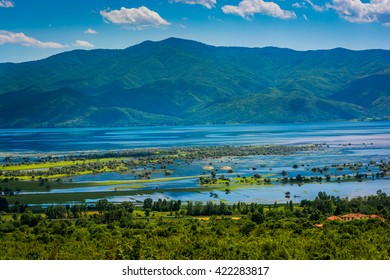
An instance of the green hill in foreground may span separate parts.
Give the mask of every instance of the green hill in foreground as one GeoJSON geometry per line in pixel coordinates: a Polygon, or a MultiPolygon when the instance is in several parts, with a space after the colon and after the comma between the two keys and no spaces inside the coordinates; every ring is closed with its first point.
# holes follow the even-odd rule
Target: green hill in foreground
{"type": "Polygon", "coordinates": [[[378,50],[356,51],[341,49],[314,51],[298,51],[268,47],[263,48],[215,47],[188,40],[171,38],[158,42],[147,41],[123,50],[97,50],[85,51],[79,50],[62,53],[43,60],[16,64],[8,63],[0,64],[0,127],[58,127],[119,126],[157,124],[161,125],[219,123],[295,122],[316,121],[349,120],[386,117],[390,115],[390,51],[378,50]]]}
{"type": "MultiPolygon", "coordinates": [[[[91,213],[85,205],[74,205],[68,210],[63,206],[49,206],[43,214],[34,214],[27,210],[22,213],[7,214],[0,217],[0,247],[2,260],[46,260],[50,259],[65,260],[223,260],[331,260],[390,260],[389,196],[384,193],[373,196],[354,198],[350,200],[327,195],[320,192],[314,201],[303,200],[298,206],[288,202],[284,205],[267,205],[238,203],[233,205],[194,202],[183,207],[176,201],[167,202],[162,200],[156,201],[145,199],[144,206],[151,205],[152,209],[136,207],[129,201],[115,204],[102,200],[97,202],[97,210],[91,213]],[[373,212],[373,218],[355,219],[351,221],[329,220],[329,216],[346,214],[362,210],[368,214],[373,212]],[[159,207],[172,208],[164,211],[159,207]]],[[[363,214],[351,214],[356,217],[363,214]]]]}

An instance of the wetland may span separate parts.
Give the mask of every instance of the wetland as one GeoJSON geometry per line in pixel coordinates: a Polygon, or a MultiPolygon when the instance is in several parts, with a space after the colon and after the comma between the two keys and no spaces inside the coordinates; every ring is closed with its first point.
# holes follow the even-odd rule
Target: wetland
{"type": "Polygon", "coordinates": [[[390,141],[390,122],[358,122],[258,125],[227,125],[160,127],[49,129],[4,129],[0,131],[0,181],[0,190],[11,204],[18,203],[27,204],[32,207],[46,207],[53,204],[92,204],[101,199],[106,199],[110,202],[121,202],[128,201],[141,204],[146,198],[188,201],[206,201],[233,203],[242,202],[268,204],[290,201],[297,203],[305,199],[314,199],[320,190],[336,196],[351,198],[375,194],[379,190],[386,192],[390,190],[389,169],[390,141]]]}

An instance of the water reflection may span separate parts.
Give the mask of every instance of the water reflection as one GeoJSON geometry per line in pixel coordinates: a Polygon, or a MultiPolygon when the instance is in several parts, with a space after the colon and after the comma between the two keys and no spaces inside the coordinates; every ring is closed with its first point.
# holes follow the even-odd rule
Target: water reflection
{"type": "Polygon", "coordinates": [[[0,152],[18,152],[22,151],[37,152],[64,152],[98,150],[122,149],[156,147],[194,146],[211,145],[244,145],[267,144],[281,144],[326,143],[331,145],[346,144],[350,142],[353,144],[372,143],[377,146],[387,146],[390,141],[390,122],[385,120],[380,122],[357,122],[317,123],[295,124],[262,124],[238,125],[181,126],[167,127],[164,126],[144,127],[108,128],[56,128],[34,129],[0,129],[0,152]]]}
{"type": "MultiPolygon", "coordinates": [[[[67,152],[97,150],[116,150],[134,148],[229,145],[286,144],[326,143],[331,147],[322,151],[306,152],[283,156],[261,156],[224,158],[220,160],[214,160],[213,164],[217,169],[225,165],[232,165],[234,173],[219,171],[217,176],[223,174],[230,178],[238,175],[251,176],[256,173],[273,178],[280,177],[283,170],[287,172],[290,178],[297,175],[308,176],[312,175],[311,168],[328,166],[345,163],[367,163],[371,161],[389,161],[390,149],[390,121],[381,122],[284,124],[270,125],[220,125],[198,126],[157,127],[99,128],[49,129],[0,129],[0,159],[4,159],[5,154],[13,153],[67,152]],[[293,164],[298,164],[298,168],[292,168],[293,164]]],[[[131,196],[117,196],[109,197],[110,201],[141,200],[148,196],[155,198],[161,197],[185,201],[192,200],[209,201],[207,200],[234,202],[238,201],[268,203],[285,202],[284,192],[289,191],[294,202],[304,199],[313,199],[319,191],[325,191],[329,194],[344,197],[375,194],[378,189],[390,194],[390,181],[386,180],[321,184],[305,184],[301,187],[277,184],[272,186],[251,187],[232,190],[229,194],[216,190],[217,197],[210,197],[209,190],[188,193],[185,189],[198,187],[197,178],[165,182],[144,182],[131,196]],[[137,190],[157,190],[152,194],[144,195],[136,194],[137,190]],[[180,187],[181,191],[171,191],[180,187]]],[[[103,174],[76,176],[72,182],[97,182],[113,180],[134,180],[134,174],[124,174],[112,172],[103,174]]],[[[209,161],[195,161],[188,165],[182,164],[179,168],[172,166],[175,170],[173,176],[199,176],[203,173],[202,166],[209,164],[209,161]]],[[[128,186],[130,184],[120,184],[115,186],[109,185],[75,188],[47,191],[52,193],[91,192],[108,192],[128,186]]],[[[330,167],[330,174],[341,176],[347,172],[330,167]]],[[[164,174],[153,174],[153,178],[164,178],[164,174]]],[[[373,167],[370,172],[378,172],[373,167]]]]}

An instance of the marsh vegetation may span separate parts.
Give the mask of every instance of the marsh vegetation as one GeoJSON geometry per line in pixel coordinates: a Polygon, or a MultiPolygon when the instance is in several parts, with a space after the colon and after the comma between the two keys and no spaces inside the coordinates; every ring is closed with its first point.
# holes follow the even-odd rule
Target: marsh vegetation
{"type": "MultiPolygon", "coordinates": [[[[53,154],[30,157],[6,157],[0,167],[0,193],[7,197],[11,204],[17,203],[37,205],[59,203],[64,205],[96,200],[113,196],[120,197],[156,195],[163,195],[167,192],[195,194],[195,193],[210,192],[210,196],[215,202],[222,194],[227,195],[224,199],[231,197],[240,189],[254,189],[263,190],[277,186],[298,186],[318,184],[334,184],[375,181],[387,178],[390,166],[386,160],[362,162],[326,162],[322,155],[333,150],[326,145],[318,144],[297,146],[285,145],[197,147],[158,149],[140,149],[117,151],[65,154],[53,154]],[[309,159],[319,154],[317,162],[309,159]],[[304,160],[305,155],[309,160],[304,160]]],[[[279,198],[296,198],[300,196],[291,189],[285,189],[279,198]]],[[[144,199],[140,197],[133,201],[138,203],[144,199]]]]}

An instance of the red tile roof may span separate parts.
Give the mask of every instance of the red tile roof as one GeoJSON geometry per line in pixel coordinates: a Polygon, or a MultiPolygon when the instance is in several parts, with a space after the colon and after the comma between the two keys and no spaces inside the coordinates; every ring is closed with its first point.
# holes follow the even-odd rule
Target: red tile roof
{"type": "Polygon", "coordinates": [[[326,219],[330,221],[338,220],[342,220],[343,219],[337,216],[331,216],[326,219]]]}
{"type": "Polygon", "coordinates": [[[338,216],[331,216],[326,219],[330,221],[339,220],[347,220],[362,219],[375,218],[379,219],[383,221],[385,220],[387,220],[380,216],[375,214],[367,215],[360,213],[348,213],[350,214],[346,214],[340,217],[338,216]]]}
{"type": "Polygon", "coordinates": [[[370,216],[364,214],[358,213],[351,213],[341,216],[342,219],[357,219],[370,218],[370,216]]]}
{"type": "Polygon", "coordinates": [[[369,216],[371,217],[369,218],[377,218],[383,221],[386,219],[378,215],[374,214],[373,214],[369,216]]]}

